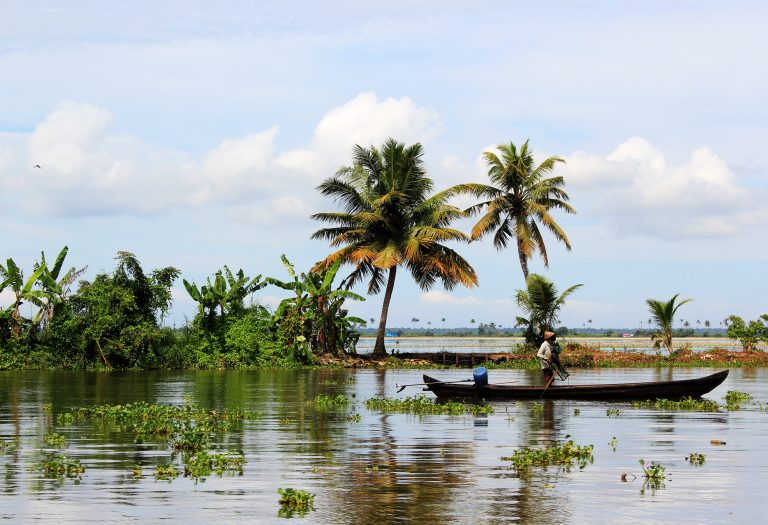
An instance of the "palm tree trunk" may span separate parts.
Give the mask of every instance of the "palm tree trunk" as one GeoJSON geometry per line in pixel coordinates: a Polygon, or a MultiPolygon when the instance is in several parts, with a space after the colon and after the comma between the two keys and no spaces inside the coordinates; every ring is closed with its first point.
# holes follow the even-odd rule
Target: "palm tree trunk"
{"type": "Polygon", "coordinates": [[[527,280],[529,274],[527,262],[527,258],[525,254],[522,249],[522,240],[518,237],[517,242],[518,252],[520,263],[524,276],[525,280],[527,280]]]}
{"type": "Polygon", "coordinates": [[[393,266],[390,270],[381,313],[379,326],[377,332],[377,337],[372,356],[377,357],[382,357],[386,356],[386,350],[384,345],[384,341],[388,311],[396,276],[396,271],[397,267],[393,266]]]}

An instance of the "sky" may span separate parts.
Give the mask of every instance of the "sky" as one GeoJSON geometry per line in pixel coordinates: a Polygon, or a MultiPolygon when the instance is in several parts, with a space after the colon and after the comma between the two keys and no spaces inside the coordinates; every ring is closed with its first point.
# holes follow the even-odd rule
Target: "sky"
{"type": "MultiPolygon", "coordinates": [[[[583,283],[561,312],[561,323],[573,327],[642,327],[648,323],[647,299],[691,298],[677,318],[716,326],[731,313],[750,319],[767,312],[768,167],[764,153],[768,135],[767,3],[740,1],[475,1],[366,2],[234,1],[29,1],[0,4],[0,261],[12,257],[28,274],[43,250],[49,259],[69,245],[67,266],[88,267],[85,278],[113,270],[118,250],[134,252],[146,270],[174,265],[188,281],[202,282],[225,265],[249,274],[288,278],[279,256],[284,253],[302,272],[331,252],[327,242],[308,238],[321,225],[308,216],[338,208],[314,188],[350,161],[353,145],[379,145],[389,138],[425,145],[425,167],[438,190],[463,182],[488,180],[481,153],[501,144],[529,142],[538,160],[557,154],[567,162],[559,168],[577,215],[554,214],[571,239],[572,251],[546,236],[551,266],[532,259],[531,271],[545,275],[562,290],[583,283]]],[[[411,326],[414,317],[435,327],[470,327],[470,319],[511,327],[519,312],[513,298],[524,282],[515,250],[496,251],[489,240],[456,247],[478,272],[478,288],[420,290],[405,272],[399,272],[387,325],[411,326]]],[[[196,309],[178,281],[170,323],[182,324],[196,309]]],[[[350,305],[353,315],[379,320],[381,295],[350,305]]],[[[284,294],[277,288],[264,288],[254,299],[273,307],[284,294]]],[[[8,290],[0,294],[0,306],[10,303],[8,290]]],[[[472,221],[457,225],[468,232],[472,221]]]]}

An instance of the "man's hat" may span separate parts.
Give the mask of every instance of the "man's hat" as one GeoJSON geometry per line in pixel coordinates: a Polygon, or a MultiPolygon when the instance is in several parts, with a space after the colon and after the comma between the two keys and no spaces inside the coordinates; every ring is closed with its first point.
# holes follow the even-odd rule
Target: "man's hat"
{"type": "Polygon", "coordinates": [[[548,340],[555,336],[556,334],[550,331],[545,331],[543,335],[544,335],[544,340],[548,340]]]}

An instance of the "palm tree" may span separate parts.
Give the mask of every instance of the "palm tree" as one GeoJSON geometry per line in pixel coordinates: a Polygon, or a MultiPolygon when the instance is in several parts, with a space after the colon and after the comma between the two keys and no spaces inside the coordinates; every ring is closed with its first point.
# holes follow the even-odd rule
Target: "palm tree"
{"type": "Polygon", "coordinates": [[[659,330],[653,337],[655,347],[658,348],[663,344],[667,349],[670,354],[672,350],[672,335],[673,323],[675,314],[679,307],[686,303],[691,301],[691,299],[687,299],[675,304],[679,294],[675,294],[670,300],[666,302],[650,299],[646,301],[653,320],[658,326],[659,330]]]}
{"type": "Polygon", "coordinates": [[[476,240],[495,230],[493,244],[499,250],[505,248],[510,241],[515,238],[520,263],[524,277],[529,277],[528,261],[537,250],[548,268],[549,261],[540,225],[549,231],[570,250],[571,244],[565,232],[549,213],[556,208],[570,214],[576,214],[575,209],[567,203],[569,197],[563,189],[564,180],[562,176],[545,178],[557,165],[566,161],[558,157],[549,157],[537,166],[527,140],[518,150],[514,143],[498,145],[501,157],[489,150],[483,154],[489,167],[488,175],[493,185],[475,184],[463,184],[451,188],[457,192],[469,193],[485,200],[465,210],[472,214],[485,211],[471,231],[471,240],[476,240]]]}
{"type": "Polygon", "coordinates": [[[517,326],[526,326],[526,339],[529,343],[538,341],[545,330],[552,331],[559,321],[559,313],[567,298],[583,284],[578,284],[571,286],[559,295],[556,286],[546,278],[537,274],[530,274],[526,280],[526,290],[517,290],[516,301],[518,306],[528,317],[517,316],[517,326]]]}
{"type": "Polygon", "coordinates": [[[318,264],[316,268],[328,268],[338,261],[352,265],[354,269],[346,281],[347,289],[368,278],[368,293],[378,293],[385,284],[385,291],[373,355],[380,357],[386,355],[384,344],[385,327],[398,267],[405,266],[423,291],[430,288],[439,280],[448,291],[460,283],[471,288],[478,283],[473,267],[455,251],[442,243],[449,241],[469,241],[469,237],[461,231],[449,228],[450,222],[467,214],[446,202],[456,192],[449,190],[429,196],[434,183],[426,175],[422,160],[423,150],[420,144],[408,146],[389,138],[381,148],[354,146],[352,166],[343,168],[317,187],[323,195],[333,198],[344,207],[344,212],[315,213],[311,218],[335,225],[315,231],[312,239],[329,239],[331,246],[341,247],[318,264]]]}

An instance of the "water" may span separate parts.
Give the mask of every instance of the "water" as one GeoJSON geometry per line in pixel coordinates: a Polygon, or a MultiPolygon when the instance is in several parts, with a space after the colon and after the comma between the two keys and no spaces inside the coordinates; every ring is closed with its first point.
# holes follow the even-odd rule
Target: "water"
{"type": "MultiPolygon", "coordinates": [[[[481,353],[514,351],[516,345],[524,343],[524,338],[520,337],[385,337],[385,346],[388,352],[476,352],[481,353]]],[[[659,351],[653,347],[649,337],[608,337],[590,338],[586,337],[572,338],[564,337],[559,340],[564,345],[572,341],[605,351],[630,351],[655,354],[659,351]]],[[[673,339],[675,349],[686,345],[694,352],[701,352],[717,348],[732,351],[742,351],[739,341],[725,338],[706,337],[688,337],[673,339]]],[[[375,337],[362,337],[356,346],[357,352],[361,354],[372,353],[375,343],[375,337]]],[[[760,350],[768,350],[763,344],[754,347],[760,350]]],[[[667,350],[661,350],[664,355],[667,350]]]]}
{"type": "MultiPolygon", "coordinates": [[[[338,524],[391,523],[761,523],[768,506],[764,496],[768,473],[768,414],[750,404],[749,410],[715,413],[676,412],[633,409],[630,404],[564,401],[494,403],[495,414],[479,417],[386,415],[366,410],[362,401],[373,396],[403,396],[421,392],[416,387],[396,395],[396,384],[421,382],[420,371],[335,370],[237,371],[105,373],[70,372],[0,372],[0,439],[20,439],[19,449],[0,452],[0,519],[7,523],[234,523],[285,523],[278,515],[278,487],[291,487],[316,493],[315,510],[291,520],[296,523],[338,524]],[[78,419],[72,426],[59,426],[54,416],[75,406],[140,401],[178,404],[191,400],[209,409],[244,408],[259,411],[262,416],[217,439],[218,450],[243,450],[248,461],[242,476],[211,477],[197,484],[182,476],[172,482],[154,481],[152,467],[172,460],[170,446],[160,441],[134,442],[133,432],[78,419]],[[530,479],[518,478],[502,458],[521,446],[541,446],[565,439],[568,434],[580,445],[594,444],[594,464],[567,472],[534,468],[530,479]],[[32,467],[53,449],[43,444],[43,435],[53,430],[69,437],[65,455],[80,459],[88,468],[79,483],[46,479],[32,467]],[[640,457],[664,464],[668,475],[663,488],[643,491],[642,479],[621,483],[621,473],[640,474],[640,457]],[[355,395],[354,404],[345,410],[320,411],[304,402],[322,393],[355,395]],[[693,451],[707,454],[704,466],[692,467],[684,458],[693,451]],[[145,478],[132,478],[130,465],[143,464],[145,478]],[[360,413],[360,422],[348,421],[348,413],[360,413]],[[607,408],[619,408],[619,416],[608,417],[607,408]],[[714,438],[727,443],[719,447],[709,443],[714,438]],[[52,415],[43,410],[46,403],[52,403],[52,415]],[[615,452],[609,442],[616,437],[615,452]]],[[[601,369],[573,371],[572,383],[644,381],[695,377],[711,373],[711,369],[601,369]]],[[[721,401],[727,390],[747,391],[763,404],[768,400],[767,369],[733,369],[726,382],[706,397],[721,401]]],[[[514,381],[522,384],[540,380],[537,370],[493,370],[491,382],[514,381]]],[[[469,370],[432,371],[440,379],[457,380],[472,376],[469,370]]]]}

